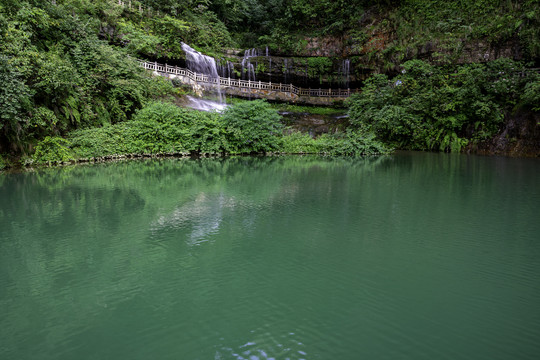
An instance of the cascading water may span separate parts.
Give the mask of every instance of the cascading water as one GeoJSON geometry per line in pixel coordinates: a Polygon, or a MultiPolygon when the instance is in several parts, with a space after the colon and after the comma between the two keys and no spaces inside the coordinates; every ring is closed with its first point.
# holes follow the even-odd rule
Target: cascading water
{"type": "Polygon", "coordinates": [[[256,79],[255,72],[255,68],[253,64],[251,62],[250,58],[259,56],[258,50],[254,48],[252,49],[245,50],[244,57],[241,64],[242,66],[242,79],[245,80],[255,81],[256,79]]]}
{"type": "Polygon", "coordinates": [[[215,59],[209,56],[204,55],[182,42],[181,47],[186,53],[186,62],[188,69],[194,72],[203,74],[208,76],[211,83],[216,84],[217,93],[218,93],[219,102],[222,103],[224,102],[220,87],[219,76],[216,64],[215,59]]]}
{"type": "Polygon", "coordinates": [[[268,59],[269,67],[268,66],[269,82],[273,81],[272,80],[272,57],[270,57],[269,53],[269,49],[267,45],[266,48],[266,58],[268,59]]]}
{"type": "Polygon", "coordinates": [[[211,100],[207,100],[193,97],[188,95],[186,97],[188,101],[185,105],[191,108],[202,111],[216,111],[222,113],[228,105],[223,103],[219,103],[211,100]]]}
{"type": "Polygon", "coordinates": [[[348,59],[344,59],[340,67],[341,80],[344,87],[345,88],[349,88],[350,80],[350,60],[348,59]]]}
{"type": "Polygon", "coordinates": [[[269,77],[269,82],[273,81],[272,80],[272,58],[270,57],[268,57],[269,65],[268,71],[269,77]]]}
{"type": "Polygon", "coordinates": [[[255,74],[255,70],[254,65],[250,62],[249,58],[244,58],[241,63],[242,67],[242,79],[246,80],[250,80],[252,81],[256,80],[255,74]]]}
{"type": "Polygon", "coordinates": [[[234,66],[231,62],[227,61],[224,63],[220,61],[219,60],[218,72],[221,77],[228,78],[234,78],[235,73],[234,72],[234,66]]]}
{"type": "Polygon", "coordinates": [[[227,60],[228,70],[229,77],[233,78],[235,77],[234,68],[234,64],[228,61],[227,60]]]}
{"type": "Polygon", "coordinates": [[[215,59],[209,56],[201,54],[201,53],[195,50],[183,42],[181,45],[182,49],[186,52],[186,61],[188,69],[198,73],[208,75],[212,78],[218,78],[219,76],[217,70],[215,59]]]}
{"type": "Polygon", "coordinates": [[[283,70],[284,82],[287,83],[288,81],[288,62],[286,57],[284,60],[284,66],[283,70]]]}

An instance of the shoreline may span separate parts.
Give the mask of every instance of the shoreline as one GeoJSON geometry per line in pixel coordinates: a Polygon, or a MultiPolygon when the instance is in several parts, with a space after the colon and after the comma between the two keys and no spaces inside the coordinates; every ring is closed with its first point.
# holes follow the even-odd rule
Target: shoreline
{"type": "MultiPolygon", "coordinates": [[[[304,152],[292,153],[275,151],[277,152],[266,152],[237,154],[221,153],[174,152],[164,153],[141,153],[121,154],[107,155],[96,157],[74,159],[63,161],[51,161],[44,163],[12,163],[0,170],[0,175],[11,173],[31,172],[39,169],[50,168],[56,168],[70,166],[100,164],[134,160],[155,159],[190,159],[194,160],[201,159],[212,159],[234,157],[260,157],[299,156],[317,155],[338,158],[342,156],[336,155],[331,155],[327,153],[316,153],[304,152]]],[[[459,153],[461,155],[468,155],[484,157],[502,157],[518,159],[539,159],[540,155],[519,155],[492,153],[488,153],[480,151],[468,151],[466,150],[459,153]]],[[[422,153],[432,153],[440,154],[441,152],[414,150],[402,150],[398,149],[389,154],[367,155],[360,157],[367,157],[387,155],[392,155],[398,152],[407,152],[412,151],[422,153]]]]}

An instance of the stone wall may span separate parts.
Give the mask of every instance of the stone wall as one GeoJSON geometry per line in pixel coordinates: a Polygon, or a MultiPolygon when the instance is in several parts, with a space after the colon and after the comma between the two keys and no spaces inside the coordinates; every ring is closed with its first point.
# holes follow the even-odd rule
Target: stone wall
{"type": "Polygon", "coordinates": [[[324,106],[332,106],[342,104],[345,98],[320,97],[299,96],[293,93],[270,90],[255,89],[222,87],[221,90],[224,94],[251,99],[266,99],[272,101],[287,102],[295,104],[300,104],[324,106]]]}

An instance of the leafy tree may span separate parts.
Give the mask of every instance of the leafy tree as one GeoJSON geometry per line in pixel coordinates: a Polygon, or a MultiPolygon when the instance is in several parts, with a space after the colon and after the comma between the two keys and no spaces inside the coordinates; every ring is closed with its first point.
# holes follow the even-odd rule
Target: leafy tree
{"type": "Polygon", "coordinates": [[[26,146],[27,134],[32,125],[29,120],[29,112],[31,108],[31,92],[28,86],[24,82],[20,73],[17,72],[5,56],[0,56],[0,88],[0,152],[7,151],[24,151],[26,146]]]}
{"type": "Polygon", "coordinates": [[[532,86],[530,80],[519,75],[523,70],[522,64],[506,59],[501,59],[484,65],[480,64],[465,65],[456,67],[436,67],[420,60],[412,60],[403,64],[403,73],[390,81],[385,75],[376,75],[366,82],[361,94],[356,95],[349,101],[351,122],[355,128],[374,132],[379,139],[401,148],[426,150],[459,151],[470,141],[479,141],[493,135],[498,129],[504,118],[504,113],[520,103],[530,103],[529,95],[532,91],[525,91],[526,96],[520,97],[524,89],[529,90],[532,86]]]}

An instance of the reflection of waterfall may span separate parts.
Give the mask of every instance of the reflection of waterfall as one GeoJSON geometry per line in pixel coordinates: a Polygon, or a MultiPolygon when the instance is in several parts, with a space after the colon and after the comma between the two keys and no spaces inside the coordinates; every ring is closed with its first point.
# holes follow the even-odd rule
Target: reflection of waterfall
{"type": "Polygon", "coordinates": [[[182,50],[186,51],[186,62],[188,69],[194,72],[206,75],[210,78],[210,82],[217,84],[217,89],[219,100],[222,104],[223,100],[220,87],[219,76],[214,58],[204,55],[182,42],[181,44],[182,50]]]}
{"type": "Polygon", "coordinates": [[[212,239],[211,236],[216,234],[219,230],[223,215],[223,208],[230,206],[227,199],[222,195],[211,196],[201,193],[192,201],[187,203],[182,206],[177,208],[171,213],[161,216],[151,224],[151,229],[152,233],[157,234],[167,228],[182,229],[185,237],[184,240],[188,246],[199,245],[212,239]]]}

